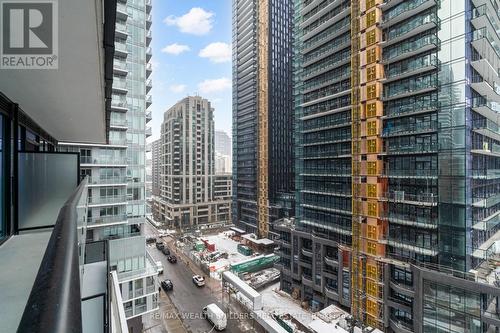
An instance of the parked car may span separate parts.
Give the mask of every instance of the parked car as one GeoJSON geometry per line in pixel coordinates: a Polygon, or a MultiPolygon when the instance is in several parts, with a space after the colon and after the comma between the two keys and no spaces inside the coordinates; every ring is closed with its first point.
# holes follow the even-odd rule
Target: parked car
{"type": "Polygon", "coordinates": [[[164,246],[165,247],[163,242],[159,241],[156,241],[156,248],[159,250],[163,250],[164,246]]]}
{"type": "Polygon", "coordinates": [[[148,237],[146,239],[146,243],[149,244],[154,243],[156,242],[156,238],[153,236],[148,237]]]}
{"type": "Polygon", "coordinates": [[[170,263],[177,263],[177,259],[175,255],[169,255],[167,259],[170,263]]]}
{"type": "Polygon", "coordinates": [[[158,261],[156,262],[158,274],[163,274],[163,266],[161,261],[158,261]]]}
{"type": "Polygon", "coordinates": [[[163,247],[161,250],[163,254],[168,256],[170,255],[170,251],[167,247],[163,247]]]}
{"type": "Polygon", "coordinates": [[[200,287],[204,286],[205,285],[205,281],[204,277],[203,277],[199,275],[194,275],[192,278],[193,283],[197,286],[200,287]]]}
{"type": "Polygon", "coordinates": [[[214,303],[212,303],[203,308],[202,312],[204,316],[209,322],[213,324],[215,329],[219,331],[220,331],[224,330],[227,326],[227,318],[225,313],[214,303]]]}
{"type": "Polygon", "coordinates": [[[166,292],[172,290],[173,290],[173,284],[171,280],[169,279],[167,279],[163,281],[162,280],[161,285],[162,289],[166,292]]]}

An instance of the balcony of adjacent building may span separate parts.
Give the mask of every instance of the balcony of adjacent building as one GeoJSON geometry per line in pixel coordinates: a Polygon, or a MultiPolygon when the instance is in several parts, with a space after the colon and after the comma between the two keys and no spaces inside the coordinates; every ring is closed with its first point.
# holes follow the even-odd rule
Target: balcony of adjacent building
{"type": "Polygon", "coordinates": [[[481,217],[474,215],[473,218],[473,224],[472,228],[475,230],[487,232],[491,232],[498,229],[498,227],[500,224],[500,211],[497,211],[487,216],[481,216],[481,217]]]}
{"type": "Polygon", "coordinates": [[[117,2],[116,11],[116,15],[117,19],[122,20],[127,20],[128,17],[127,4],[123,2],[119,1],[117,2]]]}
{"type": "Polygon", "coordinates": [[[126,58],[127,58],[128,54],[127,45],[126,46],[126,41],[122,39],[116,39],[115,42],[115,56],[116,56],[123,59],[126,58]]]}
{"type": "Polygon", "coordinates": [[[127,26],[126,22],[123,22],[117,21],[116,24],[115,36],[123,40],[127,40],[128,36],[129,36],[127,30],[127,26]]]}
{"type": "Polygon", "coordinates": [[[472,32],[472,39],[471,44],[475,51],[476,51],[480,58],[488,60],[489,64],[496,68],[498,64],[498,59],[500,56],[500,48],[498,44],[498,35],[492,33],[490,29],[483,27],[472,32]]]}
{"type": "Polygon", "coordinates": [[[152,135],[152,128],[150,127],[146,127],[146,131],[145,132],[146,138],[151,137],[152,135]]]}
{"type": "Polygon", "coordinates": [[[121,167],[121,166],[125,167],[129,164],[126,156],[110,156],[102,155],[100,156],[81,156],[80,159],[81,166],[112,166],[121,167]]]}
{"type": "Polygon", "coordinates": [[[472,110],[475,112],[492,121],[497,122],[499,118],[499,110],[496,103],[493,103],[484,96],[472,98],[471,105],[472,110]]]}
{"type": "Polygon", "coordinates": [[[480,96],[484,96],[488,100],[495,103],[500,103],[500,86],[498,82],[498,76],[494,79],[492,78],[484,77],[476,73],[472,77],[471,84],[471,88],[475,90],[480,96]]]}
{"type": "Polygon", "coordinates": [[[110,127],[115,130],[127,130],[128,128],[128,122],[126,118],[124,117],[114,117],[112,116],[110,120],[110,127]]]}
{"type": "Polygon", "coordinates": [[[151,90],[153,86],[152,79],[147,79],[146,82],[146,92],[148,95],[151,90]]]}
{"type": "Polygon", "coordinates": [[[147,14],[146,19],[146,28],[148,31],[151,27],[152,23],[152,14],[147,14]]]}
{"type": "Polygon", "coordinates": [[[128,93],[127,81],[125,78],[115,77],[114,76],[112,85],[113,93],[115,94],[119,94],[123,95],[128,93]]]}
{"type": "Polygon", "coordinates": [[[438,218],[437,213],[426,213],[415,215],[417,214],[409,214],[398,212],[393,210],[389,206],[387,213],[382,214],[382,218],[388,220],[390,224],[406,226],[416,227],[424,229],[434,229],[434,230],[438,228],[438,218]]]}
{"type": "Polygon", "coordinates": [[[426,134],[436,132],[438,131],[438,121],[430,121],[424,122],[420,121],[411,123],[409,122],[405,124],[395,124],[390,121],[386,121],[383,128],[382,137],[389,137],[404,136],[420,134],[426,134]]]}
{"type": "Polygon", "coordinates": [[[146,65],[146,78],[149,78],[152,73],[153,69],[152,63],[150,62],[149,61],[146,65]]]}
{"type": "Polygon", "coordinates": [[[119,214],[117,215],[111,215],[95,216],[91,216],[87,217],[87,225],[89,229],[103,227],[115,226],[117,225],[128,224],[127,218],[126,214],[119,214]]]}
{"type": "Polygon", "coordinates": [[[124,96],[118,94],[114,94],[112,95],[111,106],[111,110],[117,112],[127,112],[129,107],[126,98],[125,99],[124,96]]]}
{"type": "Polygon", "coordinates": [[[415,57],[418,55],[431,50],[439,48],[441,44],[441,40],[434,34],[427,34],[422,36],[417,36],[401,43],[397,45],[391,46],[384,49],[383,56],[383,63],[387,65],[401,60],[415,57]]]}
{"type": "Polygon", "coordinates": [[[409,193],[404,191],[397,191],[396,190],[385,193],[384,198],[390,202],[407,204],[423,206],[437,206],[438,202],[438,195],[434,193],[428,192],[422,192],[417,194],[413,193],[409,193]]]}
{"type": "Polygon", "coordinates": [[[148,63],[151,59],[152,55],[152,47],[148,46],[146,49],[146,60],[148,63]]]}
{"type": "Polygon", "coordinates": [[[88,203],[89,207],[98,207],[111,206],[126,205],[127,203],[127,199],[126,195],[99,196],[98,195],[94,196],[89,196],[88,199],[88,203]]]}
{"type": "MultiPolygon", "coordinates": [[[[384,8],[383,20],[381,26],[384,29],[406,20],[413,17],[417,14],[422,12],[438,4],[438,0],[412,0],[408,1],[404,1],[398,6],[390,10],[385,7],[381,7],[384,8]]],[[[397,1],[387,1],[384,3],[391,2],[399,2],[397,1]]]]}
{"type": "Polygon", "coordinates": [[[147,13],[150,13],[152,9],[152,0],[145,0],[146,10],[147,13]]]}
{"type": "Polygon", "coordinates": [[[113,74],[123,77],[128,75],[128,71],[127,64],[125,60],[119,58],[115,58],[113,62],[113,74]]]}
{"type": "Polygon", "coordinates": [[[89,177],[88,178],[88,186],[90,187],[111,186],[109,185],[118,186],[123,186],[127,185],[127,177],[124,175],[113,175],[109,176],[105,175],[99,175],[101,176],[89,177]]]}
{"type": "Polygon", "coordinates": [[[404,41],[411,38],[416,36],[420,36],[429,30],[440,27],[441,21],[437,14],[438,13],[430,12],[425,15],[415,16],[405,21],[406,23],[395,26],[384,31],[384,35],[382,43],[383,47],[388,47],[404,41]]]}
{"type": "Polygon", "coordinates": [[[488,137],[497,141],[500,141],[500,130],[499,126],[498,121],[499,120],[495,121],[485,118],[481,118],[483,119],[473,119],[472,125],[473,129],[473,131],[477,133],[486,137],[488,137]]]}
{"type": "Polygon", "coordinates": [[[393,64],[390,64],[385,67],[385,78],[382,80],[385,85],[394,81],[401,80],[413,76],[417,76],[431,71],[438,70],[440,67],[441,63],[436,54],[429,54],[427,55],[418,57],[410,58],[404,61],[393,64]]]}
{"type": "Polygon", "coordinates": [[[152,119],[152,111],[146,111],[146,123],[150,122],[152,119]]]}
{"type": "MultiPolygon", "coordinates": [[[[418,143],[401,145],[397,145],[394,143],[388,143],[382,153],[388,155],[409,155],[428,154],[437,153],[440,145],[436,142],[429,142],[427,143],[418,143]]],[[[425,173],[427,170],[415,170],[415,174],[421,173],[425,173]]],[[[409,170],[409,175],[411,175],[414,171],[409,170]]],[[[396,170],[388,170],[391,172],[396,172],[396,170]]],[[[433,173],[434,171],[430,169],[429,173],[433,173]]],[[[435,170],[437,177],[437,169],[436,172],[435,170]]]]}
{"type": "Polygon", "coordinates": [[[498,5],[495,5],[489,0],[483,4],[473,8],[472,13],[471,23],[473,27],[477,30],[482,29],[487,29],[493,39],[493,45],[500,45],[500,37],[497,32],[500,31],[500,19],[498,15],[498,5]]]}
{"type": "Polygon", "coordinates": [[[489,208],[496,205],[500,202],[500,194],[496,191],[491,191],[493,192],[481,193],[473,193],[472,198],[472,205],[473,207],[482,208],[489,208]]]}
{"type": "Polygon", "coordinates": [[[151,30],[147,30],[146,35],[146,46],[150,47],[152,40],[152,34],[151,30]]]}
{"type": "Polygon", "coordinates": [[[437,90],[439,85],[438,77],[436,73],[432,73],[429,75],[423,75],[415,77],[406,78],[395,82],[389,83],[384,86],[384,94],[382,99],[386,102],[391,101],[397,99],[405,98],[420,94],[426,93],[437,90]]]}

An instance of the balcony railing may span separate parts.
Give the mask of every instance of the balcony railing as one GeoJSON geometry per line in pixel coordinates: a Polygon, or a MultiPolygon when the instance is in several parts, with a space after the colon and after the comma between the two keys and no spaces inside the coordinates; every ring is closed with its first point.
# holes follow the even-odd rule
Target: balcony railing
{"type": "Polygon", "coordinates": [[[125,157],[113,157],[99,156],[95,157],[89,156],[81,156],[80,159],[80,163],[83,164],[99,164],[120,165],[126,165],[127,163],[127,158],[125,157]]]}
{"type": "Polygon", "coordinates": [[[127,178],[124,176],[119,176],[115,177],[90,177],[89,180],[89,184],[93,185],[104,184],[122,184],[127,183],[127,178]]]}
{"type": "Polygon", "coordinates": [[[128,333],[128,327],[126,319],[126,314],[123,305],[120,288],[117,276],[116,271],[112,271],[110,274],[111,285],[110,292],[110,305],[111,309],[110,314],[110,320],[111,332],[116,333],[128,333]]]}
{"type": "Polygon", "coordinates": [[[438,200],[438,196],[436,194],[430,193],[411,194],[403,191],[393,191],[391,192],[386,192],[385,196],[389,201],[398,202],[410,202],[428,204],[432,205],[437,204],[438,200]]]}
{"type": "MultiPolygon", "coordinates": [[[[85,222],[85,218],[80,219],[78,206],[81,205],[81,198],[87,194],[87,181],[83,180],[60,210],[37,275],[18,328],[18,332],[60,333],[67,332],[82,332],[82,319],[80,277],[80,254],[86,251],[79,251],[79,242],[77,230],[80,226],[78,220],[85,222]]],[[[81,227],[86,228],[86,224],[81,227]]]]}
{"type": "Polygon", "coordinates": [[[119,195],[115,196],[105,196],[89,197],[88,200],[89,204],[92,205],[106,204],[119,203],[126,202],[127,200],[126,196],[124,195],[119,195]]]}

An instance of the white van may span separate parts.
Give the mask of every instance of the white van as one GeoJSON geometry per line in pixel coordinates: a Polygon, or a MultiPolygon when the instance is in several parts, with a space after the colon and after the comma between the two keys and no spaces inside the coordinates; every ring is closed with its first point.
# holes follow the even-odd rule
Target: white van
{"type": "Polygon", "coordinates": [[[213,324],[216,330],[220,331],[225,329],[227,325],[227,318],[225,313],[214,303],[212,303],[203,308],[202,312],[205,316],[205,318],[213,324]]]}

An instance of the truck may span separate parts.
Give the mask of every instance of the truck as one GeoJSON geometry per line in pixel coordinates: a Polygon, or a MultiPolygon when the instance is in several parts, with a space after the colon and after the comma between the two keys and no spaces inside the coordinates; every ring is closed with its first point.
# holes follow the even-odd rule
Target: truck
{"type": "Polygon", "coordinates": [[[214,303],[212,303],[203,308],[202,312],[205,318],[214,325],[214,328],[219,331],[220,331],[224,330],[227,326],[227,319],[226,314],[214,303]]]}
{"type": "Polygon", "coordinates": [[[238,244],[237,249],[240,254],[247,256],[249,256],[253,254],[253,250],[247,246],[246,246],[242,244],[238,244]]]}

